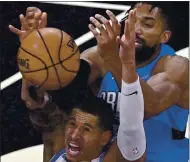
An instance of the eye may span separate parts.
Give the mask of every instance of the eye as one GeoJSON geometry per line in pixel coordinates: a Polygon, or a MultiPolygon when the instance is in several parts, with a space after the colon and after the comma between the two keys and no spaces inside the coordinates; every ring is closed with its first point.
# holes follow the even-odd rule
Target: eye
{"type": "Polygon", "coordinates": [[[71,126],[75,126],[75,122],[70,121],[69,123],[68,121],[68,125],[71,126]]]}
{"type": "Polygon", "coordinates": [[[85,127],[84,130],[88,132],[92,131],[88,128],[86,127],[85,127]]]}
{"type": "Polygon", "coordinates": [[[148,28],[152,28],[154,26],[151,24],[145,23],[145,26],[148,28]]]}

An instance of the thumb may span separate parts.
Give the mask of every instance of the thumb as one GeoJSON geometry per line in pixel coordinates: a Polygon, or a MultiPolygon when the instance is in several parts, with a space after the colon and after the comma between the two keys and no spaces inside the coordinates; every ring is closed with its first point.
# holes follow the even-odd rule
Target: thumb
{"type": "Polygon", "coordinates": [[[11,25],[9,25],[9,30],[19,36],[20,36],[21,32],[20,30],[11,25]]]}

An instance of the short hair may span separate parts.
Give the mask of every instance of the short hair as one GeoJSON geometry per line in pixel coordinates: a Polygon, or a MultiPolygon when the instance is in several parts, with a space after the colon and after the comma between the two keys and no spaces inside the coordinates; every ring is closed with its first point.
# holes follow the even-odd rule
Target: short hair
{"type": "Polygon", "coordinates": [[[94,96],[89,96],[91,97],[86,97],[82,99],[84,100],[80,100],[74,104],[70,110],[70,114],[74,109],[78,109],[82,111],[93,115],[99,117],[99,127],[104,131],[111,130],[109,131],[113,132],[114,116],[114,113],[112,109],[111,104],[105,103],[107,102],[102,99],[94,96]]]}
{"type": "MultiPolygon", "coordinates": [[[[175,23],[175,22],[179,20],[176,19],[180,19],[179,18],[175,11],[173,11],[174,9],[171,3],[172,2],[158,1],[144,1],[140,2],[136,2],[132,3],[132,4],[129,10],[127,10],[126,14],[127,14],[131,11],[130,10],[134,9],[135,5],[139,3],[146,4],[148,4],[152,6],[152,9],[151,7],[150,11],[157,7],[160,9],[161,9],[161,13],[166,22],[165,30],[166,28],[166,30],[170,30],[172,32],[174,31],[175,23]]],[[[127,15],[121,20],[125,21],[123,20],[127,19],[127,15]]]]}

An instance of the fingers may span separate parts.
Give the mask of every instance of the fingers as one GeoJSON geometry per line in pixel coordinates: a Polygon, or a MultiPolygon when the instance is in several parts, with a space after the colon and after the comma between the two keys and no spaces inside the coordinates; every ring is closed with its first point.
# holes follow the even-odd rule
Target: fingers
{"type": "MultiPolygon", "coordinates": [[[[29,92],[29,88],[31,85],[24,79],[22,80],[22,84],[21,97],[22,99],[25,103],[27,108],[31,109],[32,110],[36,109],[37,108],[41,108],[42,106],[43,100],[42,98],[37,102],[31,98],[29,92]]],[[[38,93],[39,95],[39,92],[38,93]]]]}
{"type": "Polygon", "coordinates": [[[108,37],[108,33],[107,32],[104,28],[102,24],[100,24],[100,22],[96,19],[94,17],[90,17],[90,20],[95,27],[98,28],[98,29],[100,32],[104,37],[108,37]]]}
{"type": "Polygon", "coordinates": [[[47,13],[45,12],[43,12],[41,16],[41,21],[39,23],[39,27],[37,28],[45,28],[47,25],[47,13]]]}
{"type": "Polygon", "coordinates": [[[136,16],[136,10],[131,10],[130,12],[127,20],[125,20],[124,34],[125,36],[128,40],[131,40],[135,38],[135,30],[136,16]]]}
{"type": "Polygon", "coordinates": [[[120,35],[121,27],[121,25],[116,18],[116,17],[110,10],[106,10],[106,12],[110,19],[111,20],[113,29],[116,34],[117,32],[117,35],[120,35]]]}
{"type": "Polygon", "coordinates": [[[33,12],[28,12],[26,16],[26,20],[28,25],[30,28],[31,29],[37,29],[39,24],[39,21],[41,17],[42,13],[40,12],[35,12],[37,13],[33,12]]]}
{"type": "Polygon", "coordinates": [[[24,31],[25,29],[25,31],[29,30],[29,27],[27,22],[26,19],[22,13],[19,17],[20,19],[21,26],[21,30],[24,31]]]}
{"type": "Polygon", "coordinates": [[[40,12],[38,11],[42,12],[41,11],[39,8],[35,7],[28,7],[26,11],[26,13],[31,12],[40,12]]]}
{"type": "Polygon", "coordinates": [[[110,23],[109,20],[106,19],[106,18],[99,14],[96,14],[95,17],[97,19],[102,23],[104,24],[107,31],[106,34],[107,34],[111,37],[115,36],[114,35],[114,31],[113,28],[112,28],[110,23]]]}
{"type": "MultiPolygon", "coordinates": [[[[110,21],[103,16],[99,14],[96,14],[94,19],[94,17],[90,17],[90,20],[95,27],[99,30],[101,34],[101,38],[105,41],[110,40],[114,40],[115,42],[116,36],[119,36],[121,31],[121,26],[119,22],[118,24],[118,21],[115,16],[111,11],[107,10],[106,12],[108,15],[110,19],[110,21]]],[[[96,38],[100,39],[99,36],[99,35],[95,29],[92,25],[89,25],[89,28],[93,34],[96,38]]]]}
{"type": "Polygon", "coordinates": [[[37,29],[39,28],[43,28],[47,26],[47,13],[43,12],[42,14],[42,12],[39,8],[33,7],[28,7],[26,11],[26,19],[29,26],[31,30],[37,29]]]}
{"type": "Polygon", "coordinates": [[[135,33],[135,25],[136,19],[135,21],[136,14],[136,10],[132,10],[129,14],[129,25],[130,35],[128,35],[132,38],[135,33]]]}
{"type": "Polygon", "coordinates": [[[130,33],[129,35],[130,32],[129,27],[129,20],[127,20],[129,19],[125,20],[124,33],[124,34],[126,38],[129,38],[130,33]]]}
{"type": "Polygon", "coordinates": [[[34,17],[34,12],[26,12],[26,19],[33,19],[34,17]]]}
{"type": "Polygon", "coordinates": [[[39,12],[34,14],[34,19],[27,22],[30,23],[31,23],[31,28],[34,29],[38,29],[39,27],[39,25],[41,21],[40,22],[41,16],[42,14],[39,12]]]}
{"type": "Polygon", "coordinates": [[[19,36],[21,33],[21,31],[13,26],[11,25],[9,25],[9,27],[10,31],[14,33],[19,36]]]}
{"type": "Polygon", "coordinates": [[[100,35],[97,31],[92,24],[89,24],[88,26],[90,30],[93,34],[97,41],[99,42],[101,38],[100,39],[100,35]]]}

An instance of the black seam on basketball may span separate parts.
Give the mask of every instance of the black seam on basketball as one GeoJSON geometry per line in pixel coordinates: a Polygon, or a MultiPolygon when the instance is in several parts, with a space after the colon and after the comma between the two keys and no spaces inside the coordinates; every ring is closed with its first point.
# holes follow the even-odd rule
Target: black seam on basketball
{"type": "Polygon", "coordinates": [[[77,48],[75,52],[70,56],[59,62],[55,64],[49,65],[51,66],[46,66],[45,62],[40,58],[29,52],[25,49],[21,47],[20,48],[28,54],[38,59],[44,64],[45,68],[43,68],[36,70],[28,71],[24,71],[20,70],[20,72],[24,73],[28,73],[37,72],[42,70],[46,70],[49,71],[47,69],[57,65],[60,64],[61,64],[62,68],[64,68],[64,70],[75,73],[79,72],[77,71],[75,71],[67,69],[64,65],[62,65],[63,62],[69,59],[75,55],[78,51],[80,49],[77,48]]]}
{"type": "Polygon", "coordinates": [[[36,58],[42,62],[44,65],[46,69],[47,67],[44,61],[40,58],[29,52],[27,50],[20,46],[20,50],[21,49],[28,54],[36,58]]]}
{"type": "Polygon", "coordinates": [[[61,30],[60,29],[61,35],[61,39],[58,53],[59,62],[61,62],[61,64],[62,64],[60,56],[61,48],[62,43],[63,39],[63,34],[61,30]]]}
{"type": "Polygon", "coordinates": [[[75,71],[67,69],[63,64],[62,68],[66,71],[76,73],[79,71],[75,71]]]}
{"type": "MultiPolygon", "coordinates": [[[[40,58],[27,51],[27,50],[20,46],[20,49],[27,53],[28,54],[38,59],[44,64],[45,68],[43,70],[47,71],[46,72],[46,78],[45,79],[39,87],[39,88],[43,86],[43,84],[47,81],[49,74],[48,70],[46,69],[48,69],[44,61],[40,58]]],[[[39,70],[40,69],[36,70],[33,72],[37,71],[41,71],[39,70]]],[[[23,72],[21,69],[20,72],[23,72]]]]}
{"type": "Polygon", "coordinates": [[[62,62],[63,62],[69,59],[75,55],[79,50],[77,46],[77,48],[76,51],[68,57],[61,61],[62,62]]]}
{"type": "MultiPolygon", "coordinates": [[[[47,69],[62,63],[64,61],[61,61],[57,63],[52,65],[45,68],[40,69],[31,71],[24,71],[20,70],[20,72],[27,73],[37,72],[43,70],[47,70],[47,69]]],[[[66,69],[68,68],[63,67],[65,70],[70,72],[77,73],[79,71],[73,71],[66,69]]]]}
{"type": "Polygon", "coordinates": [[[63,68],[67,71],[75,73],[77,73],[77,71],[67,69],[62,63],[67,60],[71,58],[77,53],[79,49],[77,47],[77,49],[72,55],[61,61],[61,64],[62,68],[63,68]]]}
{"type": "Polygon", "coordinates": [[[58,52],[59,58],[58,56],[59,60],[60,64],[61,63],[62,68],[64,68],[64,70],[75,73],[77,73],[77,71],[67,69],[62,63],[67,60],[74,56],[77,52],[78,50],[78,46],[75,52],[63,60],[61,61],[60,55],[62,42],[63,40],[63,33],[60,29],[61,33],[61,42],[59,48],[59,54],[58,52]]]}
{"type": "MultiPolygon", "coordinates": [[[[41,38],[45,47],[48,54],[53,65],[54,65],[54,63],[48,48],[46,44],[44,39],[39,30],[37,30],[37,31],[41,38]]],[[[62,88],[61,83],[57,70],[55,66],[53,66],[56,73],[57,78],[61,89],[61,86],[62,88]]]]}

